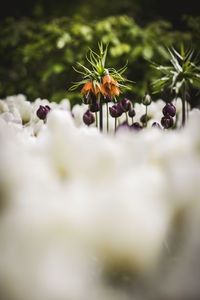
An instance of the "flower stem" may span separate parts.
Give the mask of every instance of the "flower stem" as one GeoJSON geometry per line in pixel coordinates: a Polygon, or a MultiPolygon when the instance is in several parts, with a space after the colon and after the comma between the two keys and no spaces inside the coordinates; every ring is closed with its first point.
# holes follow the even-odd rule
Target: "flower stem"
{"type": "Polygon", "coordinates": [[[147,127],[147,104],[146,106],[145,119],[145,127],[147,127]]]}
{"type": "Polygon", "coordinates": [[[117,118],[115,118],[115,130],[116,132],[117,122],[117,118]]]}
{"type": "Polygon", "coordinates": [[[96,126],[98,129],[98,115],[96,111],[95,114],[96,126]]]}
{"type": "Polygon", "coordinates": [[[107,115],[107,132],[109,132],[109,110],[108,103],[106,103],[107,115]]]}
{"type": "Polygon", "coordinates": [[[100,131],[103,131],[103,105],[101,97],[101,96],[99,93],[98,98],[100,104],[99,117],[99,125],[100,131]]]}
{"type": "Polygon", "coordinates": [[[187,100],[187,121],[189,117],[189,102],[187,100]]]}

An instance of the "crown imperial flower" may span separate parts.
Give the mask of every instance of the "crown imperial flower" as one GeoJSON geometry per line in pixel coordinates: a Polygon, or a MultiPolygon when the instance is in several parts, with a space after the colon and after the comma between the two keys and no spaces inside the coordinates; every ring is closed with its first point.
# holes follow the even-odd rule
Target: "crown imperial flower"
{"type": "MultiPolygon", "coordinates": [[[[126,65],[117,71],[113,68],[106,68],[105,65],[107,53],[108,45],[104,48],[102,43],[98,43],[99,49],[99,53],[94,52],[93,50],[89,49],[89,55],[87,56],[87,60],[90,64],[90,68],[78,63],[78,65],[82,70],[74,68],[74,70],[82,76],[82,80],[74,84],[69,90],[74,90],[80,86],[83,85],[81,92],[84,95],[83,100],[84,103],[90,105],[90,106],[98,101],[99,103],[99,108],[97,111],[97,105],[93,105],[91,110],[95,112],[99,111],[99,118],[96,117],[96,126],[98,127],[97,123],[99,120],[99,127],[102,132],[103,128],[103,114],[104,110],[102,109],[104,104],[108,105],[107,106],[107,131],[109,131],[109,113],[108,102],[113,100],[117,103],[116,96],[118,97],[121,92],[120,87],[127,88],[124,84],[126,82],[133,82],[123,77],[123,72],[127,69],[126,65]],[[95,97],[96,97],[95,101],[89,101],[95,97]]],[[[128,112],[130,103],[125,101],[120,105],[122,105],[121,110],[128,112]]],[[[111,115],[111,116],[115,117],[120,114],[116,107],[109,110],[111,115]]]]}

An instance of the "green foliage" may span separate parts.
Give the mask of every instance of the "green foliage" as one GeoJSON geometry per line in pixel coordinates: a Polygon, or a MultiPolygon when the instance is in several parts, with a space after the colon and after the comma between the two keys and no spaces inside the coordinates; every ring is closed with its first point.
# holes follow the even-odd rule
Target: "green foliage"
{"type": "Polygon", "coordinates": [[[157,93],[166,89],[170,89],[176,96],[180,95],[184,85],[184,88],[188,91],[190,86],[194,86],[198,88],[200,87],[200,68],[196,65],[196,61],[193,60],[194,50],[190,49],[186,51],[182,44],[181,47],[180,54],[175,48],[168,49],[169,54],[169,58],[171,65],[167,66],[159,65],[153,62],[152,66],[162,74],[161,78],[155,81],[154,85],[155,91],[154,93],[157,93]]]}
{"type": "Polygon", "coordinates": [[[38,97],[43,98],[47,98],[53,101],[59,101],[63,98],[69,97],[73,103],[80,101],[81,95],[76,92],[67,92],[72,83],[80,79],[73,69],[78,61],[82,65],[88,64],[85,56],[89,47],[94,50],[101,39],[104,44],[109,43],[109,51],[107,59],[108,67],[121,68],[128,60],[128,68],[126,71],[126,76],[137,84],[130,84],[130,89],[125,95],[138,102],[146,92],[152,93],[151,81],[159,78],[157,72],[150,67],[148,60],[154,60],[164,64],[168,58],[168,54],[164,45],[170,46],[172,44],[176,45],[181,42],[188,43],[191,39],[191,34],[186,32],[176,32],[171,30],[171,26],[168,22],[160,21],[153,22],[142,28],[130,17],[123,15],[121,16],[112,16],[97,20],[85,20],[78,16],[71,18],[67,17],[53,18],[48,21],[38,20],[37,22],[31,19],[22,19],[17,21],[11,18],[6,21],[0,28],[0,54],[1,58],[0,75],[0,96],[3,97],[13,94],[22,93],[26,94],[31,101],[38,97]]]}

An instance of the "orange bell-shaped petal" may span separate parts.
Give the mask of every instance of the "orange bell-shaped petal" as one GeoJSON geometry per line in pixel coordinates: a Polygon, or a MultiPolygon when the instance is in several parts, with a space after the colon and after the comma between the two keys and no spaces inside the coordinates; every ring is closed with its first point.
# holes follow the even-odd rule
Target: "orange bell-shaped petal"
{"type": "Polygon", "coordinates": [[[87,81],[83,87],[81,91],[82,94],[86,94],[90,92],[95,93],[94,88],[93,82],[89,81],[87,81]]]}
{"type": "Polygon", "coordinates": [[[106,84],[109,86],[113,85],[117,85],[117,83],[111,75],[105,75],[103,79],[103,85],[107,85],[106,84]]]}
{"type": "Polygon", "coordinates": [[[111,91],[113,95],[115,95],[119,96],[120,90],[117,86],[112,86],[112,87],[111,91]]]}
{"type": "Polygon", "coordinates": [[[97,96],[100,92],[103,96],[104,95],[106,94],[106,91],[102,83],[100,83],[100,89],[99,86],[96,86],[96,90],[95,93],[97,96]]]}

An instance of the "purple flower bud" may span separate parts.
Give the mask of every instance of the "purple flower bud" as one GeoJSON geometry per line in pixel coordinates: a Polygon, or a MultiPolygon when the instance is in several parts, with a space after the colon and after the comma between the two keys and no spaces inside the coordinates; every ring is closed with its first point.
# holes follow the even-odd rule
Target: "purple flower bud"
{"type": "Polygon", "coordinates": [[[150,95],[149,94],[145,94],[145,95],[142,99],[142,103],[146,106],[150,105],[152,101],[152,99],[150,95]]]}
{"type": "Polygon", "coordinates": [[[125,112],[129,111],[129,110],[131,107],[131,101],[129,99],[125,98],[124,99],[120,101],[117,105],[119,109],[123,112],[125,112]]]}
{"type": "Polygon", "coordinates": [[[46,110],[49,112],[51,109],[48,105],[45,105],[46,110]]]}
{"type": "Polygon", "coordinates": [[[133,107],[132,110],[130,106],[129,111],[128,113],[129,117],[133,118],[134,117],[136,113],[135,114],[135,110],[133,107]]]}
{"type": "Polygon", "coordinates": [[[93,113],[89,110],[88,110],[84,113],[83,118],[83,120],[85,124],[89,126],[91,124],[95,121],[95,119],[93,113]]]}
{"type": "Polygon", "coordinates": [[[92,103],[90,106],[90,110],[91,112],[95,112],[99,111],[100,107],[100,106],[99,102],[94,102],[96,103],[92,103]]]}
{"type": "Polygon", "coordinates": [[[46,119],[47,114],[48,114],[51,109],[48,105],[44,106],[40,105],[40,106],[37,111],[36,113],[39,119],[43,120],[46,119]]]}
{"type": "Polygon", "coordinates": [[[168,116],[168,115],[172,117],[174,117],[176,114],[176,109],[174,105],[170,103],[167,103],[164,107],[162,111],[164,116],[168,116]]]}
{"type": "Polygon", "coordinates": [[[134,123],[130,126],[134,129],[139,131],[140,130],[143,128],[139,122],[136,122],[134,123]]]}
{"type": "Polygon", "coordinates": [[[96,102],[96,95],[94,93],[90,92],[89,94],[85,94],[83,97],[83,103],[86,104],[91,104],[96,102]]]}
{"type": "Polygon", "coordinates": [[[105,98],[104,96],[103,103],[108,103],[112,101],[112,97],[108,96],[106,96],[105,98]]]}
{"type": "Polygon", "coordinates": [[[171,128],[173,126],[174,122],[173,117],[169,115],[165,115],[167,116],[162,117],[161,122],[162,126],[166,129],[171,128]]]}
{"type": "Polygon", "coordinates": [[[158,122],[154,122],[152,125],[152,127],[161,129],[161,127],[159,123],[158,122]]]}
{"type": "Polygon", "coordinates": [[[109,111],[111,116],[115,118],[120,117],[122,113],[123,112],[119,109],[118,105],[115,104],[111,107],[109,107],[109,111]]]}
{"type": "Polygon", "coordinates": [[[141,116],[140,120],[143,124],[150,120],[150,117],[147,115],[145,114],[141,116]]]}

